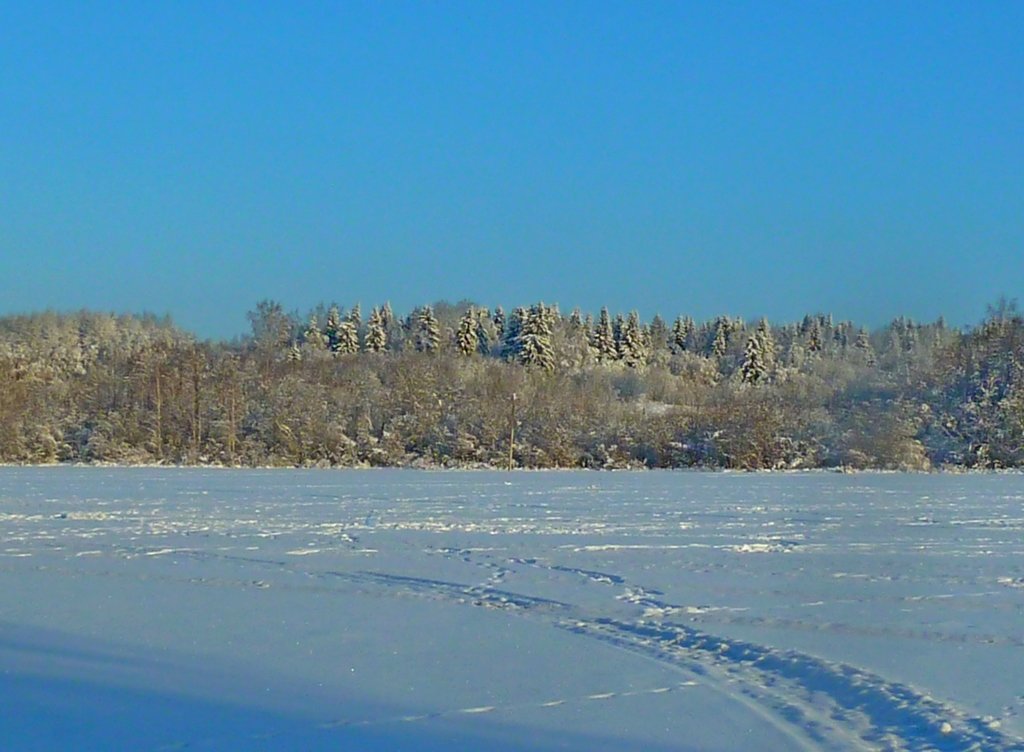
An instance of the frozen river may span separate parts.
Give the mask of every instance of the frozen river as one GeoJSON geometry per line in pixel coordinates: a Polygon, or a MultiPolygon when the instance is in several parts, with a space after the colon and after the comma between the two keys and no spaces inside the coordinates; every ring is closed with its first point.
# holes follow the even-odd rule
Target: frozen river
{"type": "Polygon", "coordinates": [[[522,472],[474,472],[60,468],[0,468],[0,748],[7,750],[376,750],[1024,750],[1024,476],[522,472]]]}

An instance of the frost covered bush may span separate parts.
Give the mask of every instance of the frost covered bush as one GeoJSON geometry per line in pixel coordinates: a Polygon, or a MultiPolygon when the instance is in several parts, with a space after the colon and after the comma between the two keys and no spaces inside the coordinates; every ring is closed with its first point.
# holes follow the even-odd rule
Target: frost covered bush
{"type": "Polygon", "coordinates": [[[781,326],[724,316],[702,323],[680,316],[670,328],[659,316],[646,323],[636,314],[561,314],[557,306],[540,303],[511,309],[439,302],[398,319],[387,304],[373,307],[365,322],[359,307],[319,306],[306,316],[286,312],[280,304],[263,300],[249,316],[253,335],[241,341],[201,343],[163,319],[90,313],[38,315],[0,318],[0,460],[11,462],[87,461],[322,466],[389,465],[506,466],[543,467],[678,467],[781,468],[830,467],[923,469],[939,465],[990,468],[1024,466],[1024,323],[1013,305],[1001,302],[977,328],[961,331],[899,319],[874,332],[818,314],[781,326]]]}

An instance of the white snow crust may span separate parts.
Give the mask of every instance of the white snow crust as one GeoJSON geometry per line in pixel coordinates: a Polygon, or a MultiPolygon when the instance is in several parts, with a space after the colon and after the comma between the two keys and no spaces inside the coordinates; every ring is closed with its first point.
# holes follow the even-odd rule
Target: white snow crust
{"type": "Polygon", "coordinates": [[[0,467],[0,746],[5,750],[675,750],[1024,750],[1024,475],[793,474],[256,470],[0,467]]]}

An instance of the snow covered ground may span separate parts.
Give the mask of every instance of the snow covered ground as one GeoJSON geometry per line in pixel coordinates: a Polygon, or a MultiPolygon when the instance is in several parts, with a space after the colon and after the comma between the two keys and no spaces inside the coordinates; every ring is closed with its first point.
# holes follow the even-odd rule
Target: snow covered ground
{"type": "Polygon", "coordinates": [[[0,748],[7,750],[379,750],[1024,750],[1024,475],[907,475],[353,471],[61,468],[0,468],[0,748]]]}

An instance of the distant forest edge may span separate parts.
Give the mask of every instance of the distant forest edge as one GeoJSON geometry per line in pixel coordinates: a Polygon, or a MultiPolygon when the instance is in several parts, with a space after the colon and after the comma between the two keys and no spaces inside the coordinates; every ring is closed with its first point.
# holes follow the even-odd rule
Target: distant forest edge
{"type": "Polygon", "coordinates": [[[819,313],[781,326],[723,316],[703,323],[687,318],[641,320],[638,314],[586,316],[539,303],[509,311],[441,302],[397,318],[387,304],[369,311],[321,306],[302,319],[265,300],[249,313],[252,335],[232,342],[204,342],[156,317],[44,313],[0,318],[0,461],[18,463],[87,462],[305,466],[682,467],[766,469],[833,467],[895,469],[1021,467],[1024,463],[1024,320],[1013,303],[999,302],[977,326],[965,330],[900,318],[873,332],[819,313]]]}

